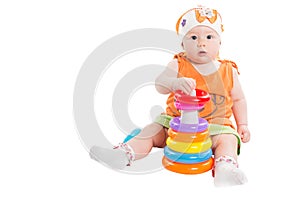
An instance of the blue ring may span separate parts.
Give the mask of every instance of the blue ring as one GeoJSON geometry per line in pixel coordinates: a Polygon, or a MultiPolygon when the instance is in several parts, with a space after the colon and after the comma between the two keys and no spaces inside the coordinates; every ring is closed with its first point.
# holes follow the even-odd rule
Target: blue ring
{"type": "Polygon", "coordinates": [[[190,132],[194,133],[195,132],[202,132],[206,130],[207,130],[208,126],[208,121],[203,118],[199,118],[199,120],[198,124],[185,124],[181,123],[181,121],[180,117],[174,117],[170,122],[170,126],[174,131],[179,132],[190,132]]]}
{"type": "Polygon", "coordinates": [[[211,158],[212,154],[212,150],[210,149],[204,152],[200,153],[188,154],[184,154],[180,152],[177,152],[172,150],[166,146],[164,149],[164,155],[170,160],[175,162],[187,164],[191,164],[198,163],[206,161],[211,158]]]}

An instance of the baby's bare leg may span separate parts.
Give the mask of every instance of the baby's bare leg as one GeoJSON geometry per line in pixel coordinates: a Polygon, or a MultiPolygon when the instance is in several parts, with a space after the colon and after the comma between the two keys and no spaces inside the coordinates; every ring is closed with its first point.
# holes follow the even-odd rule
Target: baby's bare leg
{"type": "Polygon", "coordinates": [[[135,160],[141,159],[142,158],[149,154],[150,150],[151,152],[152,147],[164,147],[167,136],[167,132],[166,132],[164,127],[161,125],[157,123],[153,123],[148,125],[143,129],[142,129],[141,133],[132,139],[127,143],[133,150],[135,154],[135,160]]]}
{"type": "Polygon", "coordinates": [[[225,155],[232,157],[236,160],[237,160],[237,137],[232,134],[222,134],[218,135],[212,136],[212,141],[213,145],[212,146],[212,151],[213,149],[215,159],[225,155]]]}

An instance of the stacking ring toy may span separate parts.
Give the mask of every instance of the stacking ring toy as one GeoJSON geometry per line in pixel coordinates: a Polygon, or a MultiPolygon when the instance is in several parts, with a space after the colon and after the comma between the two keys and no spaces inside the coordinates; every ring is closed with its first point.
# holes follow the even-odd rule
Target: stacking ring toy
{"type": "Polygon", "coordinates": [[[181,90],[177,90],[175,93],[175,98],[177,101],[189,104],[201,104],[203,105],[209,101],[210,99],[209,93],[203,90],[197,89],[195,89],[196,93],[196,96],[193,96],[187,95],[183,92],[181,90]]]}
{"type": "Polygon", "coordinates": [[[200,110],[204,108],[204,105],[202,104],[188,104],[177,101],[176,100],[175,105],[178,110],[200,110]]]}
{"type": "Polygon", "coordinates": [[[170,160],[174,162],[181,163],[189,164],[193,164],[203,162],[209,159],[212,155],[212,150],[210,149],[206,151],[201,153],[189,154],[185,154],[178,152],[172,150],[166,146],[164,149],[164,155],[170,160]]]}
{"type": "Polygon", "coordinates": [[[209,134],[208,130],[206,130],[203,132],[190,133],[186,132],[177,132],[170,128],[168,130],[168,135],[172,140],[180,142],[184,142],[188,143],[195,142],[202,142],[206,140],[209,136],[209,134]]]}
{"type": "Polygon", "coordinates": [[[212,142],[210,138],[203,142],[191,143],[178,142],[173,140],[169,137],[168,138],[166,142],[167,146],[171,149],[178,152],[185,153],[198,153],[206,151],[212,146],[212,142]]]}
{"type": "Polygon", "coordinates": [[[174,117],[170,122],[170,127],[177,132],[193,132],[191,133],[197,132],[201,132],[205,131],[208,127],[208,122],[203,118],[199,118],[198,120],[198,124],[185,124],[181,123],[181,121],[180,117],[174,117]]]}
{"type": "Polygon", "coordinates": [[[164,156],[162,162],[164,167],[169,170],[175,172],[183,174],[198,174],[203,173],[210,170],[213,166],[213,158],[211,158],[208,160],[200,163],[192,164],[185,164],[174,162],[171,161],[164,156]]]}

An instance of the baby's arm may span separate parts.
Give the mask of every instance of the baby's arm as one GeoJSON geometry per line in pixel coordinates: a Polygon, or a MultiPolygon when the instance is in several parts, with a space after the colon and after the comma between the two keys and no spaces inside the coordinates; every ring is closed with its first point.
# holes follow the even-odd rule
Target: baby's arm
{"type": "Polygon", "coordinates": [[[233,101],[233,106],[232,108],[235,119],[237,126],[237,130],[240,135],[243,142],[248,142],[250,139],[250,133],[248,129],[247,109],[247,105],[245,97],[240,83],[238,79],[237,71],[233,69],[233,84],[234,82],[233,88],[231,92],[231,96],[233,101]]]}
{"type": "Polygon", "coordinates": [[[158,92],[162,94],[169,94],[169,93],[177,90],[181,90],[182,91],[186,94],[190,94],[192,90],[194,90],[196,86],[196,83],[194,79],[190,78],[186,78],[184,77],[178,78],[178,62],[176,58],[169,63],[164,71],[157,77],[155,82],[155,86],[158,92]]]}

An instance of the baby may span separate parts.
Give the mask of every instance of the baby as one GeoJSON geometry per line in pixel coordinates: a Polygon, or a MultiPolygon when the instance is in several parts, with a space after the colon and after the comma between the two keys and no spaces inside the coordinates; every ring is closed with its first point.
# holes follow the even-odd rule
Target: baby
{"type": "Polygon", "coordinates": [[[166,113],[161,114],[153,123],[143,128],[138,137],[135,137],[126,143],[121,143],[113,149],[105,149],[97,146],[91,147],[90,154],[93,159],[107,163],[113,168],[122,169],[126,166],[128,166],[135,160],[143,158],[150,152],[153,147],[165,147],[168,134],[169,122],[174,117],[180,116],[180,112],[176,108],[174,104],[174,91],[180,90],[187,94],[191,94],[195,88],[207,91],[210,95],[211,99],[199,113],[199,117],[205,118],[209,123],[209,131],[212,141],[212,148],[214,156],[214,165],[213,172],[215,186],[239,185],[248,181],[243,172],[238,168],[237,157],[239,153],[241,142],[248,142],[250,139],[250,133],[248,129],[246,101],[240,84],[238,78],[239,73],[235,63],[227,60],[219,60],[219,51],[221,44],[221,36],[223,31],[223,27],[220,14],[216,10],[200,6],[199,7],[191,9],[184,13],[178,20],[176,26],[177,34],[181,37],[182,41],[183,52],[175,55],[173,60],[169,63],[164,71],[156,79],[156,88],[159,93],[164,94],[168,94],[166,113]],[[233,113],[236,124],[236,129],[230,119],[233,113]]]}

